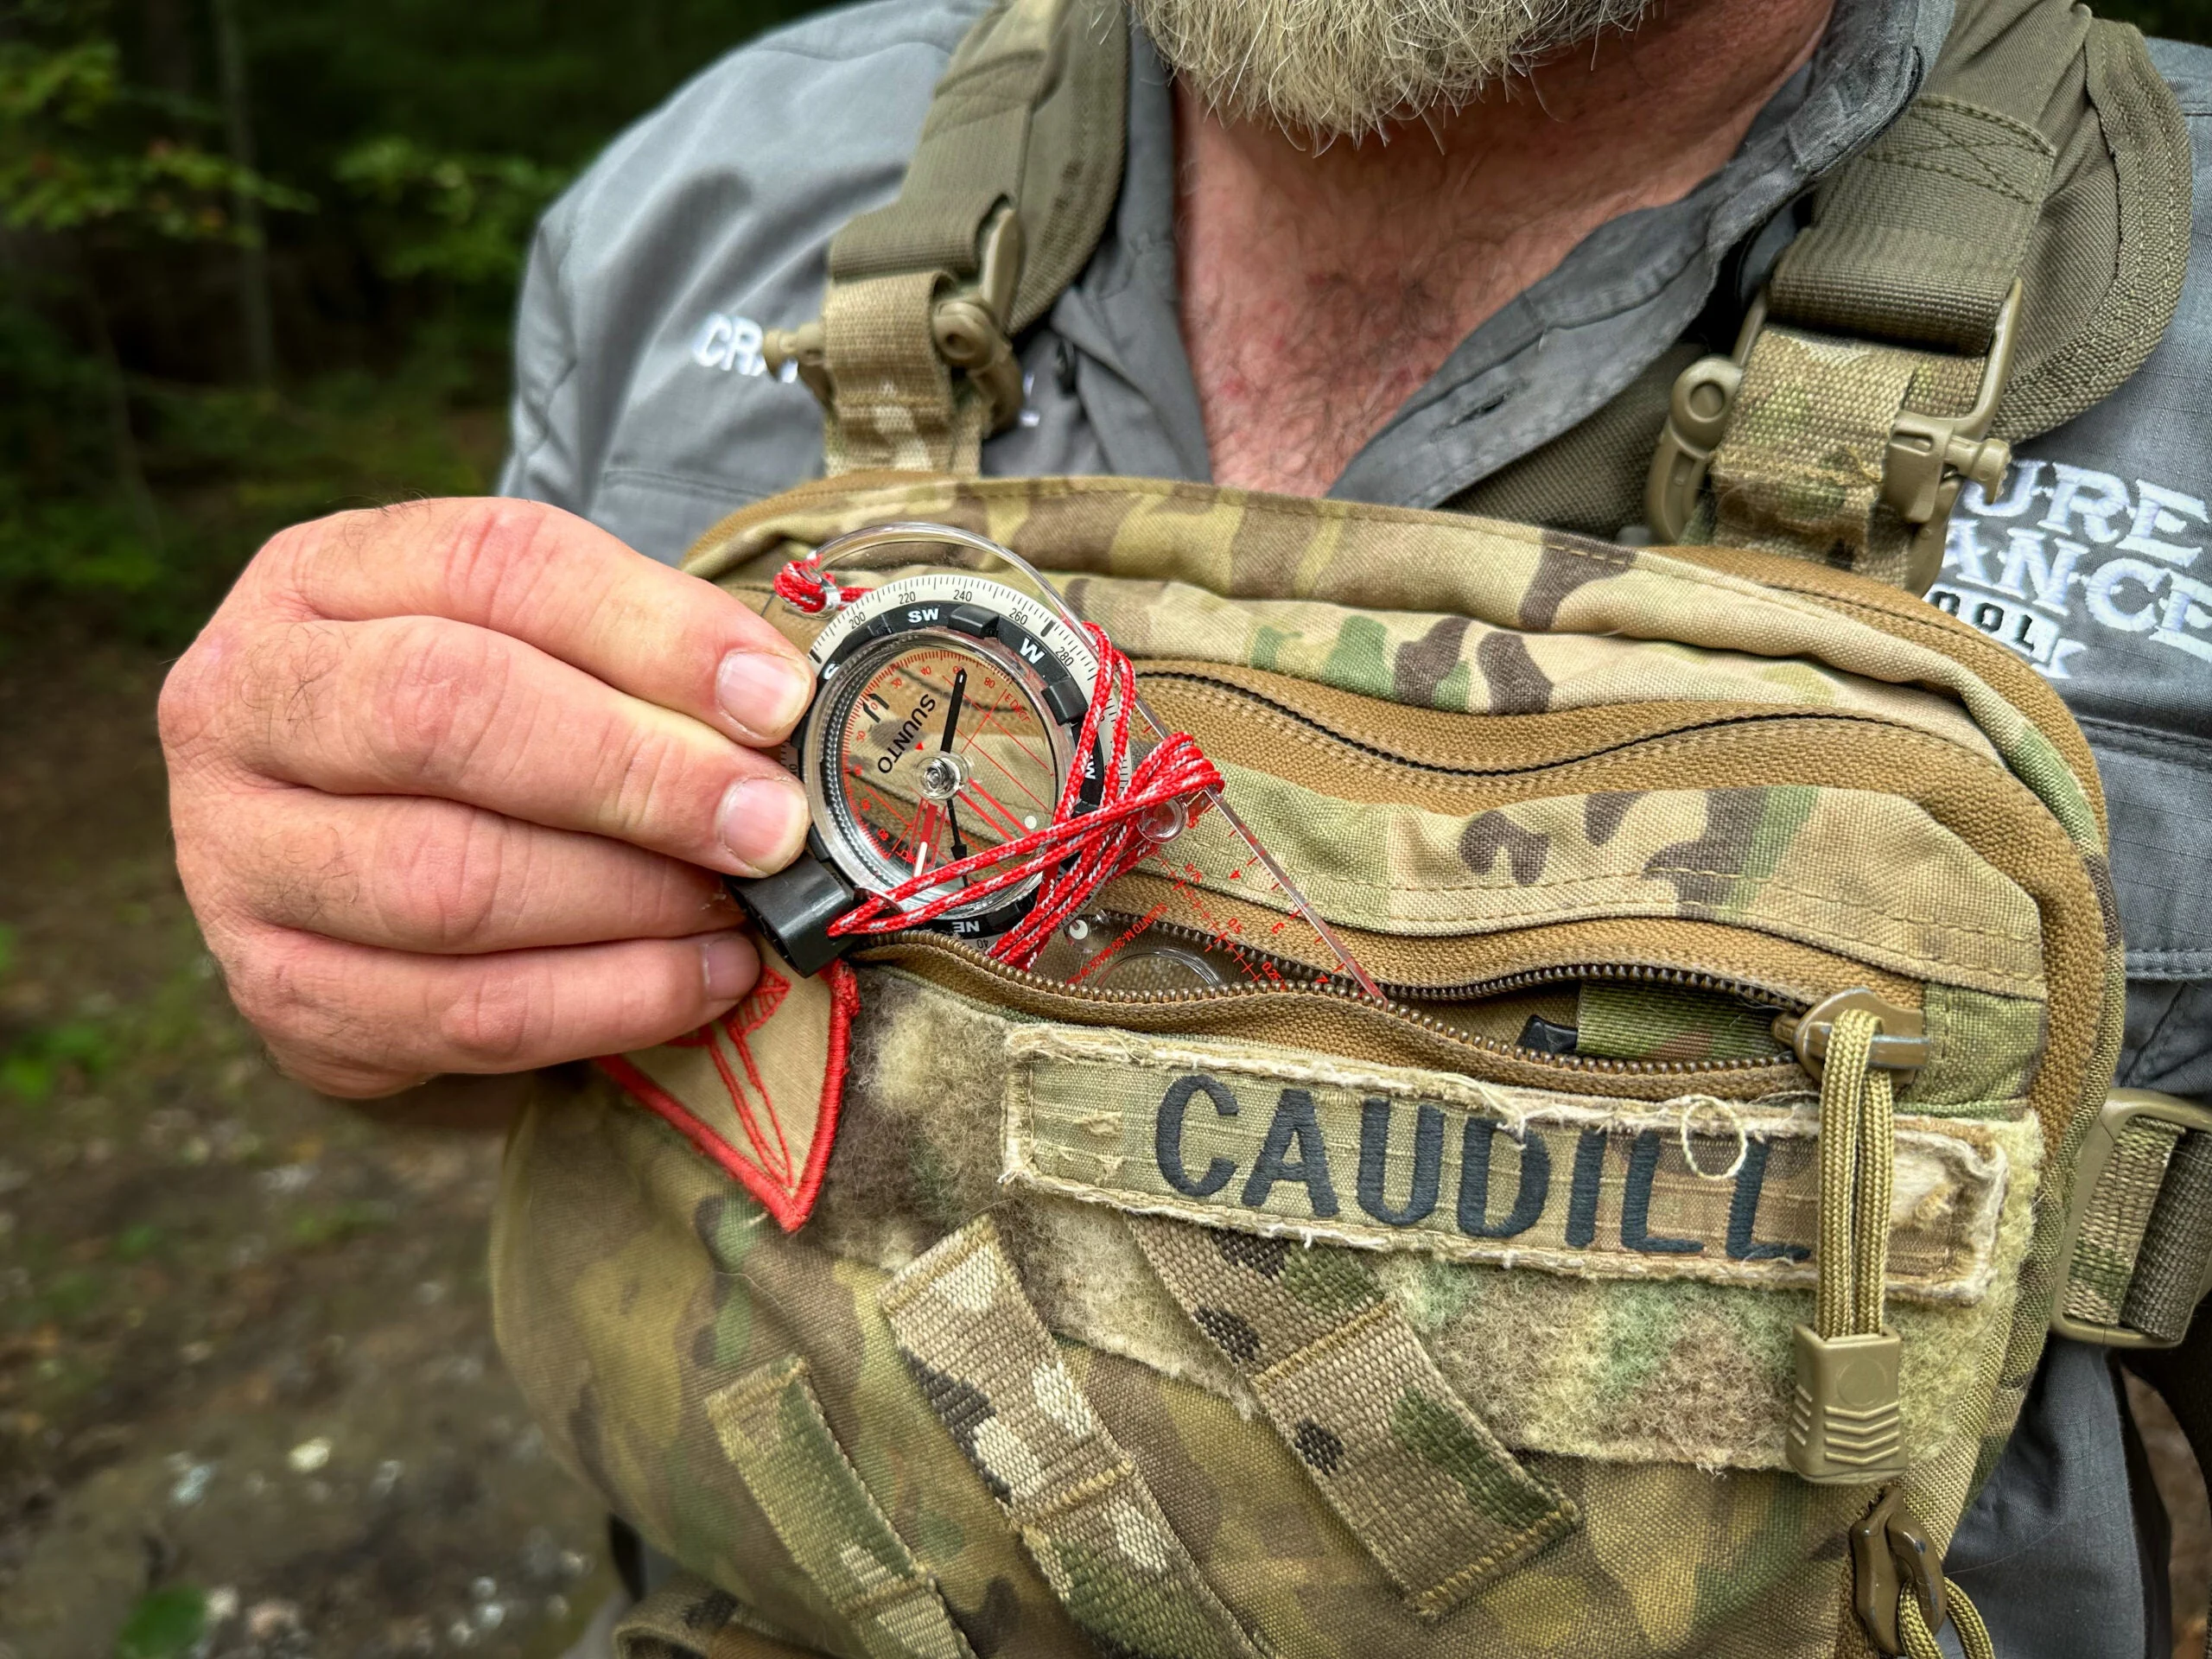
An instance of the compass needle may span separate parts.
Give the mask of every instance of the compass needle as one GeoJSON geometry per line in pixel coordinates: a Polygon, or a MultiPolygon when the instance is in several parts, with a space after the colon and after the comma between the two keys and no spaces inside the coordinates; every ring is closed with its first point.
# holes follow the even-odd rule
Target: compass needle
{"type": "Polygon", "coordinates": [[[763,906],[784,904],[801,953],[818,967],[852,944],[918,928],[953,935],[1005,963],[1114,990],[1246,981],[1282,985],[1285,973],[1340,973],[1371,995],[1377,988],[1223,793],[1220,774],[1186,734],[1169,731],[1143,702],[1130,661],[1026,561],[980,534],[940,524],[896,522],[836,537],[775,577],[776,601],[805,619],[817,693],[790,747],[814,819],[807,876],[784,897],[747,897],[772,942],[786,938],[763,906]],[[1118,908],[1110,886],[1126,874],[1156,885],[1118,908]],[[1182,838],[1187,825],[1210,812],[1230,837],[1182,838]]]}

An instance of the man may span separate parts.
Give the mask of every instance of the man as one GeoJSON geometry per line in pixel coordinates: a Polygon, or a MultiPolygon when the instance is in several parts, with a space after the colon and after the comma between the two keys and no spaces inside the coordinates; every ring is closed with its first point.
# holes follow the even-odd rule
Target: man
{"type": "MultiPolygon", "coordinates": [[[[434,503],[298,527],[270,543],[171,678],[162,708],[184,880],[238,1003],[292,1074],[333,1095],[384,1097],[437,1074],[495,1074],[660,1042],[722,1011],[751,984],[757,961],[715,878],[780,867],[805,828],[799,792],[763,754],[802,712],[809,682],[791,651],[733,600],[666,569],[721,514],[810,476],[820,465],[820,412],[803,384],[766,372],[763,333],[816,315],[830,237],[896,192],[930,93],[979,0],[933,0],[830,14],[734,54],[621,140],[547,218],[522,305],[510,501],[434,503]]],[[[1030,392],[1020,422],[984,448],[986,472],[1157,474],[1410,505],[1507,510],[1512,467],[1597,410],[1685,339],[1723,343],[1799,222],[1790,204],[1898,115],[1946,38],[1949,0],[1140,0],[1120,204],[1084,273],[1019,345],[1030,392]]],[[[1937,601],[2031,654],[2070,699],[2104,765],[2133,982],[2123,1083],[2212,1096],[2212,896],[2202,877],[2212,809],[2212,594],[2198,561],[2212,534],[2212,211],[2202,207],[2179,316],[2152,362],[2101,407],[2025,447],[2005,489],[1962,505],[1937,601]]],[[[2126,1422],[2102,1353],[2055,1341],[2007,1457],[1967,1520],[1949,1558],[2009,1656],[2164,1651],[2163,1575],[2125,1503],[2126,1422]]],[[[2212,176],[2212,53],[2160,43],[2153,52],[2191,124],[2199,185],[2212,176]]]]}

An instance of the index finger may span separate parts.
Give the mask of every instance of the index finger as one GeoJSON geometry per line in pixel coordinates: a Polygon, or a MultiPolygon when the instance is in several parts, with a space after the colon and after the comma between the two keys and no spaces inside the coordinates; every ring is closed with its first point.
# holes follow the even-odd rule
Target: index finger
{"type": "Polygon", "coordinates": [[[735,597],[640,554],[588,521],[540,503],[499,499],[432,500],[334,516],[288,531],[275,547],[275,597],[306,615],[353,621],[427,614],[472,624],[523,640],[628,694],[701,720],[741,741],[756,746],[781,741],[805,709],[815,681],[801,652],[735,597]]]}

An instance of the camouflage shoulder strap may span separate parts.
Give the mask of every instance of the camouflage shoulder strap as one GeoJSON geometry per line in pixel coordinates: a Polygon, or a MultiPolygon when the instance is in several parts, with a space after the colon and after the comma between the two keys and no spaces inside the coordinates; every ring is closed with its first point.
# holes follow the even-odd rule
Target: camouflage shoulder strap
{"type": "Polygon", "coordinates": [[[1127,28],[1119,0],[999,0],[973,25],[938,86],[899,198],[849,224],[832,241],[823,318],[796,331],[773,331],[765,345],[772,368],[791,360],[824,406],[827,469],[831,473],[882,467],[975,474],[984,435],[1011,423],[1023,404],[1021,373],[1010,344],[1078,275],[1102,233],[1120,187],[1126,123],[1127,28]]]}
{"type": "Polygon", "coordinates": [[[2030,0],[1964,3],[1923,92],[1869,149],[1828,175],[1815,197],[1811,225],[1787,249],[1730,356],[1702,359],[1681,374],[1647,486],[1648,522],[1656,541],[1706,541],[1810,558],[1923,592],[1939,569],[1950,509],[1966,481],[1997,487],[2015,441],[2049,430],[2104,399],[2142,365],[2171,323],[2188,259],[2191,176],[2188,137],[2175,100],[2135,29],[2030,0]]]}

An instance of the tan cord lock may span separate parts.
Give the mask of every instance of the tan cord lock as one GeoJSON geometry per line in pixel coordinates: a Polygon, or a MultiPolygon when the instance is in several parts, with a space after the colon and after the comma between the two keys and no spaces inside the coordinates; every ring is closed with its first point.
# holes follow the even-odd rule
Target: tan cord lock
{"type": "Polygon", "coordinates": [[[1820,1146],[1821,1189],[1815,1325],[1796,1329],[1796,1384],[1786,1433],[1789,1464],[1805,1480],[1823,1484],[1865,1484],[1903,1476],[1899,1338],[1883,1326],[1894,1169],[1892,1090],[1890,1073],[1871,1063],[1882,1020],[1866,1007],[1853,1007],[1834,1016],[1821,1071],[1820,1146]]]}

